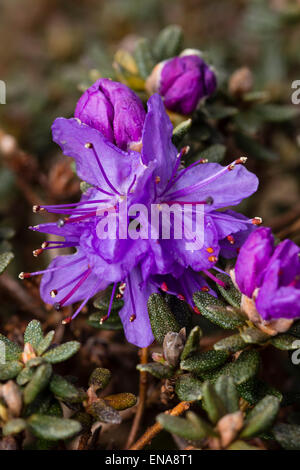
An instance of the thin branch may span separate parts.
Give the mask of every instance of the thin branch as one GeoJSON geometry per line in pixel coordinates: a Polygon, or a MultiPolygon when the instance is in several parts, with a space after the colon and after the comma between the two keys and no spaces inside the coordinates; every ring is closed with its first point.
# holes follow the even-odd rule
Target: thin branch
{"type": "MultiPolygon", "coordinates": [[[[150,443],[153,438],[163,429],[159,422],[155,424],[149,428],[147,430],[143,435],[129,450],[139,450],[143,449],[146,445],[150,443]]],[[[185,412],[185,411],[189,409],[191,402],[184,401],[184,402],[179,403],[176,407],[171,410],[166,411],[165,413],[174,416],[178,416],[185,412]]]]}
{"type": "MultiPolygon", "coordinates": [[[[134,418],[132,426],[126,445],[126,449],[130,448],[132,444],[133,444],[135,440],[141,424],[142,418],[144,412],[146,399],[147,395],[147,372],[143,371],[140,371],[139,386],[139,402],[138,402],[136,414],[134,418]]],[[[146,364],[148,360],[148,348],[142,348],[140,351],[140,364],[146,364]]]]}

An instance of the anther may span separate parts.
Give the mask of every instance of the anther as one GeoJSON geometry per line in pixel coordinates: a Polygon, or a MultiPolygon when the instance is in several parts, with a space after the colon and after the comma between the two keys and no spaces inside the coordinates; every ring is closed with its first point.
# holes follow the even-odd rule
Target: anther
{"type": "Polygon", "coordinates": [[[209,292],[209,288],[207,286],[203,286],[202,288],[201,286],[201,291],[204,292],[209,292]]]}
{"type": "Polygon", "coordinates": [[[85,148],[89,148],[89,149],[93,148],[93,144],[91,143],[86,143],[85,146],[85,148]]]}
{"type": "Polygon", "coordinates": [[[49,242],[46,241],[42,243],[41,247],[42,249],[46,249],[48,247],[49,243],[49,242]]]}
{"type": "Polygon", "coordinates": [[[212,205],[214,201],[214,199],[210,196],[205,199],[207,205],[212,205]]]}
{"type": "Polygon", "coordinates": [[[99,322],[101,326],[108,318],[108,315],[106,315],[102,317],[101,318],[99,322]]]}
{"type": "Polygon", "coordinates": [[[62,324],[65,325],[71,323],[72,319],[72,317],[70,316],[68,317],[66,317],[66,318],[62,320],[62,324]]]}
{"type": "Polygon", "coordinates": [[[206,248],[206,251],[209,253],[213,253],[214,251],[215,250],[211,247],[207,247],[209,248],[206,248]]]}
{"type": "Polygon", "coordinates": [[[132,323],[136,318],[136,314],[135,316],[134,314],[130,316],[129,321],[132,323]]]}
{"type": "Polygon", "coordinates": [[[160,176],[156,176],[155,179],[155,183],[158,184],[161,180],[160,176]]]}
{"type": "Polygon", "coordinates": [[[54,290],[51,290],[50,295],[52,298],[55,298],[57,294],[57,290],[56,289],[52,289],[54,290]]]}
{"type": "Polygon", "coordinates": [[[43,253],[44,249],[43,251],[43,248],[38,248],[40,249],[37,249],[33,251],[33,255],[34,257],[38,257],[39,255],[43,253]]]}
{"type": "Polygon", "coordinates": [[[31,277],[31,274],[29,273],[22,272],[18,275],[19,279],[23,280],[31,277]]]}
{"type": "Polygon", "coordinates": [[[200,313],[201,315],[201,313],[198,308],[199,307],[194,306],[193,309],[194,312],[199,315],[200,313]]]}
{"type": "Polygon", "coordinates": [[[182,148],[181,151],[181,156],[185,156],[189,151],[190,150],[190,146],[186,146],[182,148]]]}
{"type": "Polygon", "coordinates": [[[34,205],[32,208],[33,212],[35,213],[45,211],[45,209],[38,205],[34,205]]]}
{"type": "Polygon", "coordinates": [[[178,299],[182,301],[185,301],[186,300],[184,295],[183,295],[179,293],[177,296],[178,299]]]}
{"type": "Polygon", "coordinates": [[[123,295],[119,293],[117,294],[116,295],[116,299],[122,299],[123,297],[123,295]]]}
{"type": "Polygon", "coordinates": [[[126,283],[124,282],[120,284],[119,288],[119,292],[123,297],[124,293],[126,287],[126,283]]]}
{"type": "Polygon", "coordinates": [[[218,260],[218,258],[216,256],[212,255],[213,256],[209,256],[208,260],[213,263],[217,262],[218,260]]]}
{"type": "Polygon", "coordinates": [[[260,225],[262,222],[262,218],[258,217],[254,217],[252,220],[252,224],[255,225],[260,225]]]}
{"type": "Polygon", "coordinates": [[[235,240],[233,236],[231,235],[229,235],[226,237],[230,244],[234,244],[235,242],[235,240]]]}
{"type": "Polygon", "coordinates": [[[61,309],[61,304],[58,302],[57,302],[53,304],[54,309],[58,311],[62,310],[61,309]]]}
{"type": "Polygon", "coordinates": [[[168,287],[166,283],[167,282],[163,282],[160,286],[160,289],[165,292],[168,292],[168,287]]]}
{"type": "Polygon", "coordinates": [[[65,224],[65,220],[61,219],[60,218],[57,222],[57,226],[58,228],[62,228],[65,224]]]}
{"type": "Polygon", "coordinates": [[[208,163],[208,159],[201,159],[200,158],[199,163],[204,164],[204,163],[208,163]]]}

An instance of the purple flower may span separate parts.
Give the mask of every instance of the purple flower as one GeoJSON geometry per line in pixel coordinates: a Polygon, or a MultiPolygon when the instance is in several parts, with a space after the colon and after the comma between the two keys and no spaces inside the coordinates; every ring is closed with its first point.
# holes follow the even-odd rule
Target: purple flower
{"type": "Polygon", "coordinates": [[[82,95],[77,104],[74,115],[84,123],[100,131],[107,139],[118,147],[124,150],[131,148],[140,142],[145,116],[145,111],[142,102],[134,92],[124,85],[106,78],[103,78],[98,80],[82,95]]]}
{"type": "Polygon", "coordinates": [[[252,233],[240,250],[235,269],[235,279],[242,293],[248,297],[252,297],[255,301],[257,311],[264,320],[269,321],[281,318],[292,319],[300,317],[300,261],[299,257],[300,249],[296,244],[289,240],[282,241],[275,249],[273,237],[269,228],[261,227],[252,233]]]}
{"type": "Polygon", "coordinates": [[[157,65],[148,79],[146,86],[150,92],[158,91],[163,98],[166,108],[185,115],[193,112],[196,108],[200,100],[211,95],[216,89],[217,84],[215,74],[212,70],[199,55],[185,55],[168,60],[157,65]]]}
{"type": "MultiPolygon", "coordinates": [[[[52,127],[54,141],[60,145],[65,155],[75,158],[78,176],[92,185],[78,203],[35,207],[36,211],[45,211],[67,215],[56,224],[43,224],[32,228],[37,231],[56,235],[64,239],[44,243],[38,253],[51,248],[76,247],[76,254],[61,256],[54,259],[47,270],[33,273],[21,273],[21,279],[42,273],[41,296],[46,303],[54,303],[57,309],[81,300],[81,304],[68,321],[76,316],[92,296],[113,283],[112,296],[106,319],[109,315],[115,294],[123,295],[125,303],[120,313],[127,339],[141,348],[151,344],[153,338],[146,306],[149,295],[161,289],[175,293],[190,302],[194,290],[208,288],[198,271],[220,283],[208,269],[215,267],[220,249],[220,240],[249,229],[254,222],[236,214],[232,211],[219,209],[237,204],[256,190],[258,183],[256,176],[246,170],[241,164],[244,160],[238,160],[225,167],[215,163],[200,164],[196,163],[185,169],[179,169],[185,148],[178,154],[172,142],[172,126],[159,95],[153,95],[148,102],[148,111],[144,124],[142,138],[142,152],[124,151],[114,145],[99,130],[74,119],[57,118],[52,127]],[[187,217],[193,224],[197,218],[197,203],[203,208],[201,233],[204,240],[198,240],[198,233],[184,233],[180,239],[164,239],[160,233],[151,238],[150,234],[153,224],[149,224],[147,236],[138,238],[122,237],[116,229],[116,238],[99,239],[98,224],[104,220],[104,213],[121,207],[125,200],[129,208],[138,203],[149,209],[173,206],[175,202],[180,209],[184,206],[190,208],[187,217]],[[193,251],[186,249],[186,243],[195,243],[193,251]]],[[[126,215],[126,236],[129,232],[131,219],[126,215]]],[[[140,226],[147,226],[148,218],[140,218],[140,226]]],[[[172,220],[171,234],[176,221],[172,220]]],[[[121,226],[118,220],[117,229],[121,226]]]]}

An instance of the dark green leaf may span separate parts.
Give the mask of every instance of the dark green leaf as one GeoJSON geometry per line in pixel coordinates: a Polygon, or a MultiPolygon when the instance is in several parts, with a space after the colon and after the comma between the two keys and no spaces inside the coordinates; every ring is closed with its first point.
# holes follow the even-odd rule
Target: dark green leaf
{"type": "Polygon", "coordinates": [[[181,360],[185,359],[192,354],[198,351],[198,350],[200,346],[200,339],[202,336],[202,331],[200,327],[199,326],[195,326],[190,333],[187,339],[185,346],[181,355],[181,360]]]}
{"type": "Polygon", "coordinates": [[[50,382],[50,389],[55,396],[60,399],[69,402],[73,403],[82,401],[84,399],[84,395],[80,393],[80,391],[73,385],[63,377],[55,374],[52,378],[50,382]]]}
{"type": "Polygon", "coordinates": [[[3,427],[2,430],[4,436],[10,435],[17,434],[21,432],[26,429],[26,421],[22,419],[18,418],[19,419],[13,419],[7,422],[6,423],[3,427]]]}
{"type": "Polygon", "coordinates": [[[52,374],[52,366],[49,364],[42,364],[37,368],[32,377],[30,381],[24,389],[24,403],[27,405],[32,402],[41,391],[48,385],[50,378],[52,374]]]}
{"type": "Polygon", "coordinates": [[[225,406],[226,414],[230,414],[235,412],[239,410],[239,395],[236,388],[233,378],[230,376],[221,375],[217,380],[215,384],[215,389],[218,395],[222,400],[225,406]]]}
{"type": "Polygon", "coordinates": [[[98,329],[109,330],[122,330],[123,327],[120,318],[118,314],[118,311],[114,310],[116,311],[112,311],[108,319],[101,323],[101,319],[104,315],[103,313],[95,312],[90,315],[88,319],[88,324],[93,327],[98,329]]]}
{"type": "Polygon", "coordinates": [[[160,424],[163,428],[172,433],[185,439],[192,440],[201,440],[210,434],[211,430],[210,426],[197,416],[193,421],[180,417],[173,416],[163,413],[158,415],[156,419],[160,424]]]}
{"type": "Polygon", "coordinates": [[[255,158],[259,160],[268,161],[273,161],[278,158],[276,154],[263,146],[258,142],[251,137],[247,136],[246,134],[240,133],[235,133],[236,142],[237,146],[247,155],[244,156],[255,158]]]}
{"type": "Polygon", "coordinates": [[[0,333],[0,342],[3,342],[5,346],[5,358],[6,362],[13,361],[17,361],[20,357],[22,350],[19,345],[13,342],[6,337],[0,333]]]}
{"type": "Polygon", "coordinates": [[[182,141],[184,137],[187,133],[191,127],[192,123],[192,119],[187,119],[176,126],[174,130],[173,129],[172,141],[175,146],[178,146],[182,141]]]}
{"type": "Polygon", "coordinates": [[[273,122],[281,122],[294,119],[300,115],[300,111],[297,106],[291,105],[287,105],[265,104],[260,104],[255,107],[255,110],[259,115],[262,121],[273,122]]]}
{"type": "Polygon", "coordinates": [[[214,344],[214,349],[217,351],[223,351],[221,350],[227,351],[233,353],[244,349],[247,345],[247,344],[243,339],[239,333],[227,337],[220,340],[214,344]]]}
{"type": "Polygon", "coordinates": [[[217,287],[222,295],[227,301],[229,304],[238,309],[240,308],[241,302],[241,294],[239,290],[235,287],[231,279],[228,275],[220,273],[218,273],[216,277],[225,283],[226,287],[227,288],[224,288],[218,284],[217,283],[217,287]]]}
{"type": "Polygon", "coordinates": [[[53,329],[52,331],[48,332],[46,336],[42,339],[36,349],[38,355],[41,355],[48,349],[52,342],[55,332],[53,329]]]}
{"type": "Polygon", "coordinates": [[[148,372],[155,377],[160,379],[165,378],[171,378],[174,374],[174,369],[165,365],[155,362],[151,363],[145,364],[139,364],[137,367],[138,370],[148,372]]]}
{"type": "Polygon", "coordinates": [[[119,411],[127,409],[133,406],[137,403],[137,399],[135,395],[131,393],[119,393],[117,394],[106,396],[103,398],[106,403],[114,409],[119,411]]]}
{"type": "Polygon", "coordinates": [[[209,147],[208,147],[204,150],[198,155],[198,159],[201,159],[208,160],[208,162],[221,162],[225,156],[226,152],[226,148],[224,145],[220,144],[214,144],[209,147]]]}
{"type": "Polygon", "coordinates": [[[17,361],[10,361],[10,362],[2,364],[0,364],[0,379],[1,381],[5,381],[11,379],[12,379],[18,375],[22,369],[23,368],[23,364],[17,361]]]}
{"type": "Polygon", "coordinates": [[[134,52],[134,57],[141,77],[145,79],[149,76],[155,64],[152,54],[151,48],[149,40],[145,38],[142,38],[137,41],[136,46],[134,52]]]}
{"type": "Polygon", "coordinates": [[[164,60],[178,55],[181,49],[183,40],[183,32],[181,27],[177,25],[169,25],[162,30],[159,34],[154,44],[153,49],[156,60],[159,62],[164,60]]]}
{"type": "Polygon", "coordinates": [[[54,348],[46,352],[43,356],[43,357],[47,362],[52,363],[58,363],[64,361],[68,359],[72,356],[78,351],[80,347],[80,343],[76,341],[72,341],[65,343],[54,348]]]}
{"type": "Polygon", "coordinates": [[[220,300],[209,294],[204,292],[196,292],[193,297],[196,305],[204,317],[221,327],[225,329],[234,329],[242,326],[245,324],[245,320],[237,311],[232,308],[226,307],[226,304],[220,300]]]}
{"type": "Polygon", "coordinates": [[[5,252],[0,254],[0,274],[2,274],[5,270],[11,261],[14,257],[14,254],[11,252],[5,252]]]}
{"type": "Polygon", "coordinates": [[[113,408],[106,403],[103,399],[98,399],[90,404],[87,409],[87,412],[90,414],[99,421],[106,423],[117,424],[121,423],[121,417],[118,411],[113,408]]]}
{"type": "Polygon", "coordinates": [[[70,419],[59,418],[50,416],[36,414],[31,416],[28,420],[28,424],[30,429],[35,436],[48,440],[53,441],[65,439],[72,437],[80,431],[81,427],[80,423],[74,420],[70,419]]]}
{"type": "Polygon", "coordinates": [[[178,397],[181,401],[194,401],[201,400],[202,396],[202,382],[190,374],[185,374],[180,376],[179,376],[176,382],[175,390],[178,397]]]}
{"type": "Polygon", "coordinates": [[[266,342],[270,337],[269,335],[254,327],[248,327],[241,331],[241,336],[244,341],[249,344],[260,344],[266,342]]]}
{"type": "Polygon", "coordinates": [[[171,331],[175,332],[179,332],[181,328],[177,322],[171,310],[166,302],[160,294],[151,294],[148,300],[148,309],[152,331],[154,336],[158,343],[162,344],[166,334],[171,331]]]}
{"type": "Polygon", "coordinates": [[[43,334],[41,324],[38,320],[32,320],[28,325],[26,328],[24,335],[24,344],[29,343],[32,345],[35,350],[43,338],[43,334]]]}
{"type": "Polygon", "coordinates": [[[196,354],[182,361],[180,365],[180,368],[187,371],[192,372],[200,376],[202,373],[216,368],[225,362],[228,358],[229,354],[225,351],[217,351],[211,350],[196,354]]]}
{"type": "Polygon", "coordinates": [[[111,374],[110,370],[103,368],[96,368],[92,373],[89,379],[89,385],[97,387],[97,390],[102,390],[107,386],[110,381],[111,377],[111,374]]]}
{"type": "Polygon", "coordinates": [[[255,407],[250,411],[245,422],[244,428],[240,435],[241,437],[246,438],[257,436],[265,431],[269,429],[276,417],[279,410],[280,400],[272,395],[268,395],[257,403],[255,407]]]}
{"type": "Polygon", "coordinates": [[[221,398],[218,394],[213,384],[207,381],[205,381],[202,387],[203,396],[202,400],[203,406],[207,413],[211,422],[215,425],[226,413],[226,409],[224,404],[221,398]]]}
{"type": "Polygon", "coordinates": [[[295,337],[289,334],[285,333],[283,334],[279,334],[274,337],[271,338],[270,343],[275,347],[278,349],[283,350],[294,350],[299,349],[299,343],[295,337]]]}
{"type": "Polygon", "coordinates": [[[273,430],[272,430],[275,438],[284,449],[289,450],[300,450],[300,427],[299,425],[280,423],[274,426],[273,430]]]}
{"type": "Polygon", "coordinates": [[[17,384],[21,386],[23,386],[27,384],[31,379],[34,373],[34,368],[32,367],[28,367],[26,366],[21,370],[16,379],[17,384]]]}

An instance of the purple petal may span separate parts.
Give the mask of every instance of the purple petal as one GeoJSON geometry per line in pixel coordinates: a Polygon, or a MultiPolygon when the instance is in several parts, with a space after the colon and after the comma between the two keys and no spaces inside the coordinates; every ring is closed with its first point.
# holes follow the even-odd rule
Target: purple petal
{"type": "Polygon", "coordinates": [[[256,230],[250,235],[245,243],[240,250],[237,260],[235,270],[236,281],[242,293],[251,298],[252,294],[256,287],[259,287],[262,281],[261,274],[268,263],[274,249],[274,240],[270,228],[262,227],[256,230]]]}
{"type": "Polygon", "coordinates": [[[124,295],[124,306],[119,313],[120,317],[122,321],[126,337],[129,342],[141,348],[149,346],[154,341],[147,309],[147,302],[150,295],[158,290],[156,287],[149,283],[142,287],[142,276],[139,268],[134,268],[126,280],[126,287],[124,295]],[[134,321],[129,321],[133,314],[136,317],[134,321]]]}

